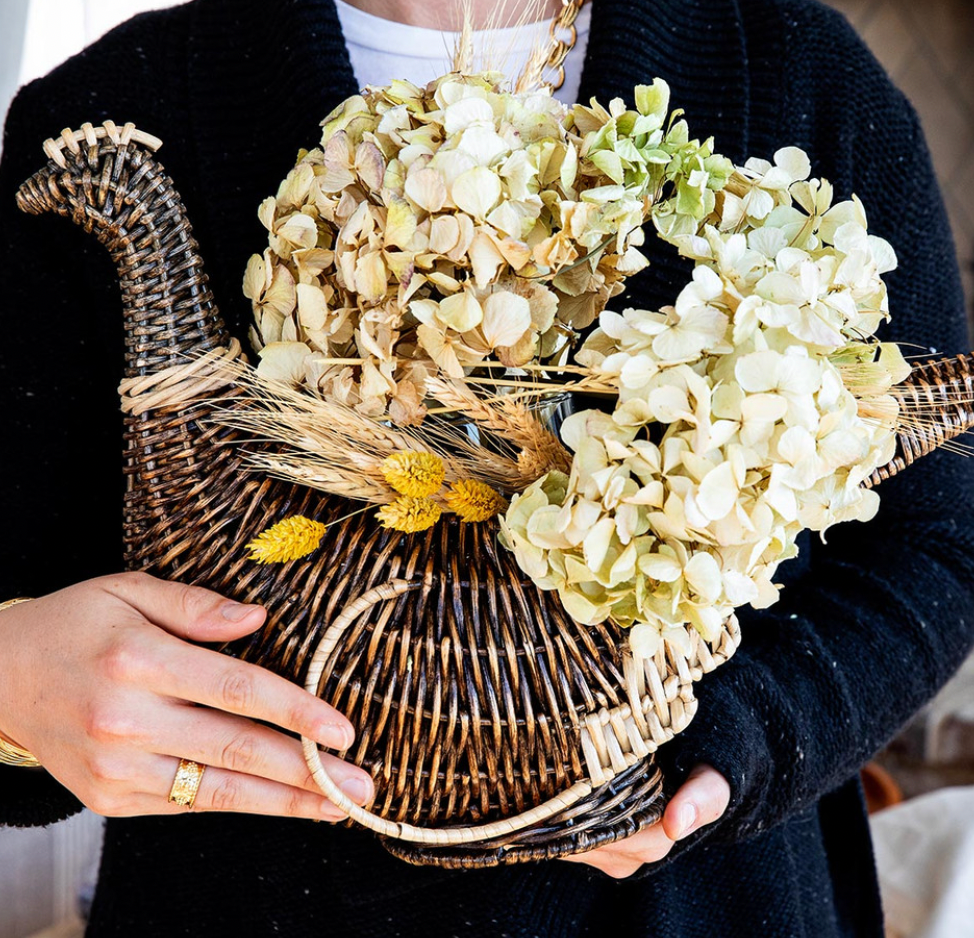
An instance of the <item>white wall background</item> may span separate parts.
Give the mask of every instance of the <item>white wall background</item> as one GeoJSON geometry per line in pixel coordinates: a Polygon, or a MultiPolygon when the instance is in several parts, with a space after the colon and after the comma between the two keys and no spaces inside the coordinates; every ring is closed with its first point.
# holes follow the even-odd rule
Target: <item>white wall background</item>
{"type": "Polygon", "coordinates": [[[80,934],[79,917],[80,896],[83,892],[90,893],[94,883],[102,836],[102,819],[87,811],[67,821],[42,830],[0,828],[0,938],[24,938],[35,935],[55,923],[65,923],[65,935],[80,934]]]}

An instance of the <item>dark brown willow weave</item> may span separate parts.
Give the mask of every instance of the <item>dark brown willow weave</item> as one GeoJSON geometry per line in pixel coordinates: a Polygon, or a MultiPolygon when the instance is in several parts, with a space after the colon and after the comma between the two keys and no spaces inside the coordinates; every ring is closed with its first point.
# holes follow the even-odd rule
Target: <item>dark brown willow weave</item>
{"type": "MultiPolygon", "coordinates": [[[[381,529],[368,513],[328,527],[321,549],[304,561],[263,567],[249,560],[244,545],[269,525],[295,513],[325,521],[348,513],[345,500],[243,470],[236,432],[208,421],[215,404],[192,403],[125,415],[125,545],[127,566],[165,578],[203,585],[242,601],[263,603],[269,615],[260,633],[226,650],[303,683],[308,660],[323,631],[343,607],[364,592],[397,576],[420,581],[422,585],[360,617],[341,640],[320,694],[350,717],[357,740],[345,757],[368,769],[376,784],[373,811],[387,819],[431,826],[470,825],[517,815],[589,777],[578,745],[583,715],[626,704],[621,669],[624,632],[609,625],[580,627],[564,612],[555,594],[537,590],[495,541],[496,525],[461,525],[451,518],[422,534],[406,535],[381,529]]],[[[181,200],[150,149],[132,139],[133,128],[107,124],[47,141],[50,163],[21,186],[17,201],[25,212],[63,214],[99,238],[115,261],[121,283],[127,378],[150,376],[202,352],[223,348],[231,341],[212,296],[181,200]]],[[[657,821],[662,811],[661,778],[650,754],[547,823],[485,843],[445,848],[386,841],[387,848],[408,861],[452,866],[482,866],[576,853],[629,835],[657,821]]],[[[970,358],[919,367],[915,392],[937,409],[935,388],[943,381],[972,390],[970,358]]],[[[928,440],[905,434],[900,455],[874,481],[888,476],[929,448],[928,440]]],[[[973,422],[969,403],[931,432],[948,440],[973,422]]],[[[217,394],[215,403],[231,407],[238,392],[230,386],[217,394]]]]}

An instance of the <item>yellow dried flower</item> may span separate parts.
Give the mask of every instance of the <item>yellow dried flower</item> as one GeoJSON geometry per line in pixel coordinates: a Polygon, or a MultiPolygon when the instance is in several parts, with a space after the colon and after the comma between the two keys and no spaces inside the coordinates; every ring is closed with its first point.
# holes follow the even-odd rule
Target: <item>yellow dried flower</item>
{"type": "Polygon", "coordinates": [[[379,466],[387,482],[400,494],[417,499],[426,498],[436,493],[443,483],[445,468],[443,462],[438,456],[426,452],[404,451],[387,456],[379,466]]]}
{"type": "Polygon", "coordinates": [[[480,522],[488,520],[508,508],[508,502],[496,491],[484,482],[477,480],[461,480],[454,484],[444,497],[449,508],[464,522],[480,522]]]}
{"type": "Polygon", "coordinates": [[[324,534],[326,526],[320,523],[299,515],[295,515],[284,519],[261,532],[256,539],[250,542],[247,547],[251,552],[250,559],[263,564],[285,562],[302,558],[313,552],[319,545],[324,534]]]}
{"type": "Polygon", "coordinates": [[[439,520],[442,510],[440,505],[428,497],[414,497],[403,495],[391,503],[384,506],[378,510],[377,517],[384,527],[408,533],[412,533],[428,529],[439,520]]]}

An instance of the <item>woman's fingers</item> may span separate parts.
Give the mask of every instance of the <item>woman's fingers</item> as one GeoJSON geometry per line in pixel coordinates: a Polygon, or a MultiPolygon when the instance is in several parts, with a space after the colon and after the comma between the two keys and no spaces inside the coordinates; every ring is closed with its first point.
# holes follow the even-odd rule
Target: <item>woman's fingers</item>
{"type": "Polygon", "coordinates": [[[306,736],[330,748],[347,749],[354,741],[354,731],[350,722],[334,708],[286,679],[253,664],[239,661],[214,651],[189,644],[160,632],[134,636],[122,647],[116,650],[111,665],[113,679],[170,697],[201,704],[219,710],[267,722],[306,736]]]}
{"type": "MultiPolygon", "coordinates": [[[[279,676],[186,641],[211,642],[235,639],[258,628],[266,616],[261,607],[236,604],[208,590],[157,580],[145,574],[124,573],[88,581],[3,612],[0,664],[0,726],[37,755],[48,771],[93,810],[108,817],[183,812],[167,800],[180,757],[207,765],[196,800],[197,810],[219,810],[336,820],[344,814],[312,786],[298,742],[258,721],[280,726],[341,750],[351,745],[355,736],[351,724],[332,707],[279,676]]],[[[328,770],[353,802],[366,803],[373,795],[370,777],[358,768],[326,755],[328,770]]]]}
{"type": "Polygon", "coordinates": [[[148,621],[177,637],[199,642],[227,641],[251,633],[263,623],[267,613],[261,605],[241,604],[205,588],[162,580],[140,572],[131,572],[99,578],[90,582],[130,607],[148,621]]]}
{"type": "Polygon", "coordinates": [[[114,815],[179,814],[189,811],[246,813],[330,821],[344,820],[348,816],[324,796],[281,783],[212,766],[205,767],[192,809],[169,802],[168,797],[180,760],[166,756],[151,756],[147,762],[147,781],[153,790],[131,795],[110,813],[114,815]]]}
{"type": "Polygon", "coordinates": [[[658,862],[668,854],[676,842],[698,829],[719,819],[727,809],[730,797],[730,788],[726,779],[710,766],[701,764],[695,767],[667,805],[662,821],[632,836],[579,855],[565,857],[564,859],[592,866],[614,878],[624,878],[630,876],[646,863],[658,862]]]}
{"type": "MultiPolygon", "coordinates": [[[[197,707],[179,706],[174,709],[173,719],[163,728],[153,734],[151,745],[155,752],[274,781],[320,794],[306,763],[299,742],[283,734],[244,718],[197,707]]],[[[327,772],[350,799],[360,804],[367,803],[375,793],[371,777],[363,770],[334,756],[322,754],[322,762],[327,772]]]]}
{"type": "Polygon", "coordinates": [[[629,876],[646,863],[657,862],[665,857],[673,847],[673,841],[666,834],[661,825],[657,823],[648,828],[620,841],[600,847],[587,853],[563,857],[568,861],[581,863],[595,867],[613,878],[624,878],[629,876]]]}

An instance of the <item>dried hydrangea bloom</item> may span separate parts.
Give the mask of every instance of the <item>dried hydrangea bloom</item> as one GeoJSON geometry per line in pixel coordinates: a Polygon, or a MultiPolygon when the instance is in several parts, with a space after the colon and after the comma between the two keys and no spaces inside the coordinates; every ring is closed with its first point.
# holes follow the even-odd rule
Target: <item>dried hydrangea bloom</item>
{"type": "Polygon", "coordinates": [[[887,242],[868,234],[865,212],[857,199],[832,206],[832,187],[809,176],[808,159],[791,147],[776,154],[774,164],[750,160],[714,198],[702,229],[687,233],[665,224],[659,229],[698,265],[671,309],[602,312],[599,325],[576,358],[619,391],[613,414],[587,411],[569,417],[561,438],[574,454],[571,476],[553,472],[514,498],[502,522],[503,540],[539,587],[557,590],[569,613],[583,623],[612,620],[632,627],[632,648],[639,654],[654,655],[661,641],[684,642],[687,624],[713,640],[724,618],[740,605],[768,606],[778,597],[772,579],[779,563],[797,553],[796,538],[803,528],[823,532],[838,521],[871,519],[878,508],[878,495],[859,484],[894,455],[897,405],[889,390],[910,373],[897,347],[871,339],[888,308],[882,274],[896,266],[887,242]]]}
{"type": "Polygon", "coordinates": [[[432,372],[458,378],[487,361],[510,367],[564,359],[570,340],[592,323],[627,277],[644,267],[642,225],[651,212],[670,234],[696,231],[732,171],[730,163],[712,152],[712,141],[690,141],[685,122],[669,118],[669,89],[663,81],[635,89],[636,110],[628,110],[621,100],[568,109],[545,91],[511,93],[501,73],[452,74],[421,88],[399,80],[348,99],[324,121],[320,147],[303,153],[274,196],[264,201],[258,214],[268,233],[268,248],[249,262],[243,288],[255,311],[253,336],[263,374],[298,383],[376,416],[387,414],[400,423],[418,422],[425,415],[425,381],[432,372]]]}

